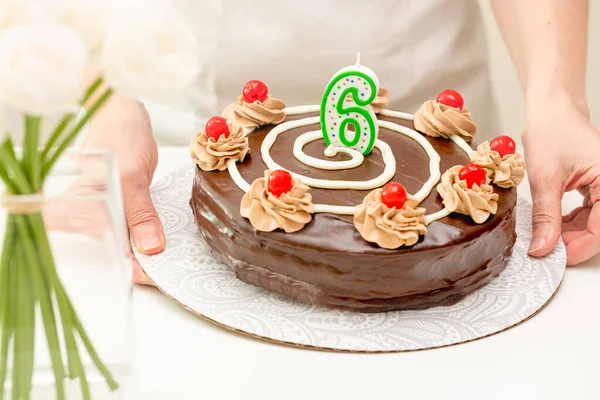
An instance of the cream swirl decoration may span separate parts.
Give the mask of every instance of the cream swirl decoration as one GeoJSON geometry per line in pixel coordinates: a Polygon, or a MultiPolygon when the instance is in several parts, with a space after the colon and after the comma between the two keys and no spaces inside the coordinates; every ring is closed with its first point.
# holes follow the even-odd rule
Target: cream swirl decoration
{"type": "MultiPolygon", "coordinates": [[[[379,176],[367,181],[336,181],[309,177],[289,171],[296,180],[310,187],[330,189],[343,189],[372,190],[383,186],[393,178],[396,168],[396,162],[391,148],[383,141],[377,140],[375,146],[380,149],[385,167],[383,172],[379,176]]],[[[378,124],[382,127],[406,136],[416,141],[425,151],[429,157],[430,161],[429,165],[430,177],[420,190],[411,197],[420,202],[427,197],[440,180],[440,157],[431,144],[425,137],[412,129],[387,121],[378,120],[378,124]]],[[[351,160],[343,161],[330,161],[307,156],[302,150],[304,145],[314,140],[318,140],[322,137],[320,132],[310,131],[297,137],[294,143],[294,156],[300,161],[311,167],[327,170],[333,170],[349,168],[351,164],[359,161],[358,156],[347,153],[351,156],[351,160]]],[[[302,119],[287,121],[273,128],[266,136],[261,145],[261,158],[269,170],[285,169],[274,161],[270,154],[270,149],[275,143],[278,136],[294,129],[319,123],[319,117],[307,117],[302,119]]],[[[356,206],[345,206],[325,204],[314,204],[314,213],[332,213],[342,215],[355,215],[356,206]]],[[[227,168],[234,183],[244,192],[248,192],[251,185],[242,177],[237,168],[236,164],[233,160],[228,163],[227,168]]],[[[296,115],[318,111],[318,106],[303,106],[289,107],[285,109],[286,115],[296,115]]],[[[382,115],[408,120],[413,120],[412,114],[398,112],[384,109],[382,115]]],[[[425,218],[427,224],[445,217],[450,213],[446,208],[430,215],[425,218]]],[[[454,135],[450,138],[462,149],[469,152],[473,150],[460,136],[454,135]]],[[[326,150],[324,156],[330,157],[342,149],[329,146],[326,150]]]]}
{"type": "Polygon", "coordinates": [[[494,193],[493,188],[489,184],[475,185],[469,188],[466,181],[460,179],[458,175],[463,166],[458,165],[451,168],[442,175],[441,180],[437,187],[437,191],[443,199],[443,203],[446,209],[451,212],[455,212],[471,216],[474,222],[479,224],[483,223],[493,214],[497,213],[497,206],[498,194],[494,193]]]}
{"type": "Polygon", "coordinates": [[[409,198],[402,209],[390,208],[381,202],[381,195],[382,189],[377,189],[370,192],[364,199],[362,204],[357,207],[354,216],[354,224],[357,230],[366,241],[374,243],[383,248],[390,249],[394,249],[404,246],[411,246],[417,243],[419,236],[427,233],[426,221],[424,216],[425,212],[425,208],[419,208],[416,200],[409,198]]]}
{"type": "Polygon", "coordinates": [[[242,217],[249,219],[251,224],[259,231],[270,232],[280,228],[287,233],[290,233],[298,231],[311,221],[314,210],[314,206],[312,202],[312,197],[309,192],[309,187],[296,181],[290,192],[282,195],[278,197],[270,193],[267,189],[267,183],[271,171],[267,170],[263,178],[256,179],[242,198],[240,210],[242,217]]]}
{"type": "Polygon", "coordinates": [[[285,105],[283,101],[268,96],[264,102],[256,101],[252,103],[246,102],[241,95],[236,103],[228,105],[223,112],[222,116],[233,124],[244,129],[256,128],[263,125],[270,124],[279,124],[285,119],[286,115],[284,111],[285,105]]]}
{"type": "Polygon", "coordinates": [[[190,146],[190,155],[197,165],[204,171],[225,170],[230,160],[242,162],[250,150],[247,138],[240,127],[234,126],[228,123],[230,133],[228,137],[221,135],[217,141],[208,137],[204,130],[197,134],[190,146]]]}
{"type": "Polygon", "coordinates": [[[525,172],[525,161],[519,153],[511,154],[507,154],[501,157],[499,153],[490,148],[490,143],[487,141],[479,145],[476,151],[470,152],[470,158],[473,163],[479,165],[485,169],[488,177],[498,186],[504,188],[510,188],[518,185],[523,181],[525,172]]]}
{"type": "Polygon", "coordinates": [[[449,138],[454,135],[458,135],[468,141],[471,141],[476,134],[476,126],[471,117],[470,111],[464,107],[460,109],[452,107],[431,100],[424,103],[414,115],[414,124],[417,130],[431,137],[438,137],[449,138]]]}

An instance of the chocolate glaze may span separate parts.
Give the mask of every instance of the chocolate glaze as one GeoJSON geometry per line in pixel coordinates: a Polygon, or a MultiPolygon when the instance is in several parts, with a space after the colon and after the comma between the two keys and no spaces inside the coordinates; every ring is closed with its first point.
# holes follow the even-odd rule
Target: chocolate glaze
{"type": "MultiPolygon", "coordinates": [[[[469,217],[455,214],[429,224],[428,232],[415,246],[386,250],[365,241],[354,227],[351,216],[317,213],[304,229],[292,234],[256,231],[249,222],[240,216],[240,204],[243,193],[235,184],[227,172],[204,172],[197,168],[190,203],[201,233],[217,257],[233,268],[239,279],[300,301],[324,306],[372,312],[406,309],[419,309],[452,304],[486,284],[502,271],[515,243],[515,223],[516,189],[495,189],[500,195],[497,214],[481,225],[474,224],[469,217]]],[[[359,168],[340,171],[324,171],[305,166],[293,157],[292,149],[295,138],[304,132],[319,129],[318,124],[291,130],[280,135],[271,151],[272,158],[283,167],[311,177],[342,180],[367,180],[382,173],[384,163],[376,148],[359,168]]],[[[393,180],[403,184],[410,193],[415,193],[429,177],[428,156],[416,142],[406,136],[382,128],[378,137],[391,146],[396,157],[397,172],[393,180]]],[[[262,176],[266,167],[261,158],[259,146],[272,127],[266,127],[253,132],[249,138],[251,155],[237,167],[248,183],[262,176]]],[[[311,191],[315,204],[358,205],[369,191],[313,189],[311,191]]],[[[468,156],[450,140],[427,137],[440,156],[442,173],[450,167],[470,162],[468,156]]],[[[435,188],[421,204],[429,214],[444,208],[435,188]]],[[[323,158],[324,142],[319,140],[305,146],[305,153],[323,158]]],[[[412,122],[380,117],[413,128],[412,122]]],[[[335,159],[342,160],[349,156],[340,153],[335,159]]]]}

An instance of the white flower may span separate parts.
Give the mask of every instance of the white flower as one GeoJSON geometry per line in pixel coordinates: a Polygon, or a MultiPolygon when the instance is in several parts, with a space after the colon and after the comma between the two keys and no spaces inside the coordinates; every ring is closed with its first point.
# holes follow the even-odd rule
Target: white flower
{"type": "Polygon", "coordinates": [[[8,8],[6,4],[0,0],[0,29],[4,29],[7,26],[8,22],[9,15],[8,14],[8,8]]]}
{"type": "Polygon", "coordinates": [[[136,97],[158,100],[164,100],[187,89],[196,78],[199,71],[199,63],[196,38],[191,30],[173,8],[169,1],[128,1],[119,11],[120,18],[116,18],[102,47],[100,61],[106,80],[111,86],[136,97]]]}
{"type": "Polygon", "coordinates": [[[61,18],[61,23],[70,27],[78,33],[91,51],[97,50],[103,39],[106,37],[113,14],[114,5],[113,0],[61,0],[70,3],[61,18]]]}
{"type": "Polygon", "coordinates": [[[115,0],[0,0],[0,28],[18,25],[26,25],[36,23],[57,23],[70,27],[79,34],[90,50],[96,50],[106,35],[113,15],[115,0]]]}
{"type": "Polygon", "coordinates": [[[22,25],[36,23],[48,23],[57,22],[66,10],[67,5],[64,0],[0,0],[0,28],[6,28],[18,25],[22,25]]]}
{"type": "Polygon", "coordinates": [[[74,110],[83,91],[82,84],[87,58],[87,49],[77,34],[69,28],[58,25],[49,24],[47,25],[32,25],[16,26],[0,32],[0,93],[7,104],[23,112],[38,115],[54,114],[74,110]]]}
{"type": "Polygon", "coordinates": [[[4,104],[0,102],[0,145],[2,145],[7,138],[9,133],[8,122],[7,124],[6,108],[4,104]]]}

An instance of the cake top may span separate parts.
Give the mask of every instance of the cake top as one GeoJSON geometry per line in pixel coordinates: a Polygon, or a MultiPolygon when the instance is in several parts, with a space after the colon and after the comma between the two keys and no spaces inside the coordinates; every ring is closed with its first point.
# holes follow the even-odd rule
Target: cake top
{"type": "Polygon", "coordinates": [[[475,224],[485,223],[497,210],[498,193],[494,192],[493,185],[503,188],[515,187],[523,180],[525,163],[511,138],[503,135],[472,150],[469,144],[476,134],[476,127],[461,95],[453,90],[445,90],[434,100],[426,101],[414,115],[386,109],[389,93],[379,86],[379,80],[373,71],[358,62],[337,72],[327,85],[320,104],[313,106],[286,107],[282,101],[271,97],[266,85],[259,81],[248,81],[237,101],[226,108],[222,117],[213,117],[194,139],[190,149],[195,162],[204,171],[228,171],[234,185],[244,192],[239,211],[259,231],[269,232],[279,229],[287,233],[297,232],[310,222],[314,213],[329,213],[353,216],[354,226],[365,240],[387,249],[414,245],[427,231],[427,225],[452,213],[468,215],[475,224]],[[311,168],[342,172],[362,165],[375,147],[381,152],[384,168],[378,176],[360,181],[319,179],[286,170],[274,161],[270,152],[278,137],[293,129],[319,123],[321,130],[304,132],[293,143],[293,157],[311,168]],[[378,138],[380,126],[408,137],[420,145],[429,157],[429,178],[417,193],[408,194],[401,182],[391,182],[396,172],[396,158],[390,146],[378,138]],[[250,183],[246,182],[237,169],[236,162],[244,162],[249,152],[248,137],[254,129],[264,125],[277,125],[265,137],[260,148],[261,158],[267,168],[263,176],[250,183]],[[354,206],[313,203],[310,188],[370,190],[361,203],[354,206]],[[440,155],[423,135],[452,141],[469,156],[471,164],[453,166],[442,174],[440,170],[440,155]],[[420,204],[435,187],[443,201],[444,209],[430,214],[420,204]],[[303,151],[306,145],[320,139],[327,145],[323,158],[310,156],[303,151]],[[378,119],[376,114],[412,121],[416,130],[389,121],[378,119]],[[287,116],[315,112],[320,115],[284,122],[287,116]],[[347,154],[346,160],[327,160],[339,153],[347,154]]]}

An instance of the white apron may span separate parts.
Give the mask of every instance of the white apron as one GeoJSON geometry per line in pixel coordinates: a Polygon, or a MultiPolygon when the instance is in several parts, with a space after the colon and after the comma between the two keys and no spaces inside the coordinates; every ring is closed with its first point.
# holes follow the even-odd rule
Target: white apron
{"type": "Polygon", "coordinates": [[[259,79],[266,83],[272,96],[283,100],[288,105],[318,104],[326,84],[336,71],[355,62],[357,51],[362,53],[362,63],[375,71],[382,85],[390,91],[389,109],[413,112],[426,100],[435,98],[439,91],[450,88],[460,91],[478,127],[479,140],[500,134],[488,74],[486,40],[478,3],[474,0],[383,0],[377,1],[355,0],[172,0],[198,35],[202,65],[202,72],[193,91],[178,103],[168,107],[148,104],[156,137],[162,145],[186,145],[210,116],[219,115],[227,104],[236,100],[245,82],[251,79],[259,79]]]}

